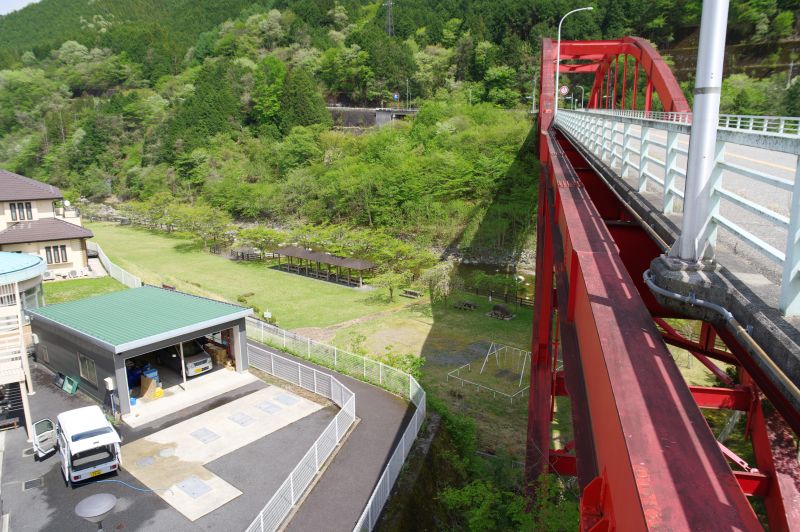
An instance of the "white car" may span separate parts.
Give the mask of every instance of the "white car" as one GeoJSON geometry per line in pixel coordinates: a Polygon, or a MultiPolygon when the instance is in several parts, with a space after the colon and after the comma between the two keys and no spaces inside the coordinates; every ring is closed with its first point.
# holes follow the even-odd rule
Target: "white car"
{"type": "Polygon", "coordinates": [[[34,422],[34,449],[37,457],[42,458],[56,450],[60,453],[62,471],[67,485],[97,477],[104,474],[117,471],[121,465],[120,436],[98,406],[94,405],[65,412],[58,415],[55,425],[49,418],[34,422]]]}

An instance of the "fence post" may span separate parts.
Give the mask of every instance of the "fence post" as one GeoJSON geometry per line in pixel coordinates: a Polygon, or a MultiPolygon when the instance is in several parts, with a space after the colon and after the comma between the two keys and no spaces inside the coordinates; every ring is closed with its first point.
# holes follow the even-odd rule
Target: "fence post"
{"type": "Polygon", "coordinates": [[[383,369],[382,371],[383,365],[383,363],[380,363],[379,368],[379,384],[383,385],[382,379],[383,369]]]}
{"type": "Polygon", "coordinates": [[[796,315],[800,309],[800,299],[798,295],[800,291],[800,282],[797,278],[798,272],[798,261],[800,261],[800,242],[798,236],[800,232],[800,161],[798,161],[795,173],[795,180],[791,198],[790,219],[788,230],[785,257],[783,267],[780,297],[780,308],[784,315],[796,315]]]}
{"type": "Polygon", "coordinates": [[[317,391],[317,372],[315,369],[314,374],[314,392],[316,395],[317,391]]]}
{"type": "Polygon", "coordinates": [[[363,357],[362,355],[363,367],[363,375],[365,379],[366,377],[366,357],[363,357]]]}

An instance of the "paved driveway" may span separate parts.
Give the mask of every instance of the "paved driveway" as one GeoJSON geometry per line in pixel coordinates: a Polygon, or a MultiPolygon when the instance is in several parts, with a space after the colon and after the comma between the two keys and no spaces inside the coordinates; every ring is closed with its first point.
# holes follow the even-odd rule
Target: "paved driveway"
{"type": "MultiPolygon", "coordinates": [[[[118,483],[91,483],[72,488],[65,487],[57,458],[51,456],[40,463],[22,453],[29,448],[24,428],[7,432],[2,475],[3,510],[10,514],[10,526],[13,531],[92,531],[96,528],[75,518],[73,508],[81,499],[92,494],[105,492],[114,494],[119,500],[115,512],[105,523],[105,530],[168,531],[199,530],[244,530],[338,411],[332,407],[327,407],[271,434],[208,463],[204,466],[215,475],[230,481],[243,495],[192,523],[152,492],[140,491],[118,483]],[[23,492],[23,481],[43,478],[43,485],[23,492]]],[[[33,371],[36,394],[30,398],[34,418],[53,417],[59,412],[95,403],[83,394],[69,396],[52,386],[50,373],[34,364],[33,371]]],[[[255,392],[269,388],[267,384],[259,381],[160,420],[157,424],[148,425],[135,430],[122,427],[121,431],[125,444],[174,425],[205,411],[218,407],[255,392]]],[[[147,489],[124,469],[116,476],[107,477],[106,480],[124,481],[135,488],[147,489]]]]}

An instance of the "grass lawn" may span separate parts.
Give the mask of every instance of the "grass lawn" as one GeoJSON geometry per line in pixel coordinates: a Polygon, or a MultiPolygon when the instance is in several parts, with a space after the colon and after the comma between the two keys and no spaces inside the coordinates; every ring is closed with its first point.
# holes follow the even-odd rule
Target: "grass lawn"
{"type": "Polygon", "coordinates": [[[179,235],[168,235],[111,223],[90,223],[85,225],[94,232],[96,240],[113,262],[150,284],[168,284],[186,292],[234,302],[241,296],[249,293],[246,304],[271,312],[280,327],[291,329],[302,327],[324,327],[374,313],[401,307],[404,303],[400,301],[389,302],[382,292],[359,290],[272,269],[260,262],[235,262],[206,252],[192,239],[179,235]]]}
{"type": "Polygon", "coordinates": [[[46,304],[52,304],[80,299],[88,297],[127,289],[127,287],[110,277],[101,277],[97,278],[92,278],[45,282],[43,285],[46,304]]]}

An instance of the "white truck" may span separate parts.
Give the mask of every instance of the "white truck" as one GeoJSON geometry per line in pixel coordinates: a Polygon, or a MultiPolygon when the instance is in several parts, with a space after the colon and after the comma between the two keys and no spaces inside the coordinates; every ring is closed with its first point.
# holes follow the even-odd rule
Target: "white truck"
{"type": "Polygon", "coordinates": [[[33,424],[33,444],[36,457],[43,458],[57,449],[60,455],[62,472],[67,485],[86,480],[118,470],[121,464],[120,438],[117,432],[98,406],[94,405],[64,412],[58,415],[56,424],[49,419],[43,419],[33,424]]]}

